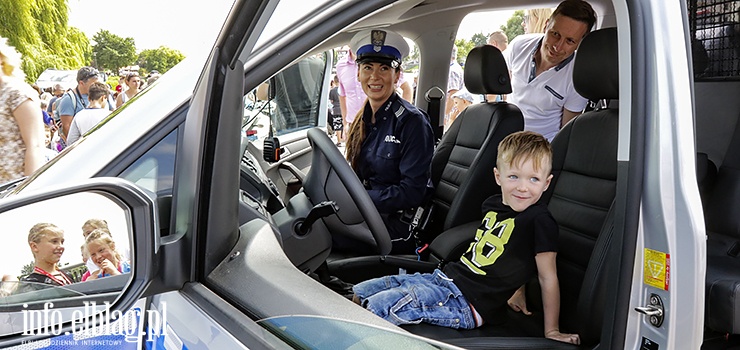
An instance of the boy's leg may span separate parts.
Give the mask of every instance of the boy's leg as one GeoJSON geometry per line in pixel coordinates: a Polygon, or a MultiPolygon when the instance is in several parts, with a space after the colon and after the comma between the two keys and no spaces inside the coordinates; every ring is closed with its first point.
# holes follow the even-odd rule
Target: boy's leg
{"type": "Polygon", "coordinates": [[[404,281],[421,274],[417,273],[412,275],[393,275],[376,278],[358,283],[353,286],[353,291],[356,297],[361,302],[375,294],[400,286],[404,281]]]}
{"type": "Polygon", "coordinates": [[[475,328],[475,321],[468,303],[459,290],[441,271],[437,270],[433,274],[413,275],[400,281],[398,286],[378,291],[366,297],[360,296],[361,304],[372,312],[394,324],[416,324],[424,322],[447,327],[469,329],[475,328]]]}

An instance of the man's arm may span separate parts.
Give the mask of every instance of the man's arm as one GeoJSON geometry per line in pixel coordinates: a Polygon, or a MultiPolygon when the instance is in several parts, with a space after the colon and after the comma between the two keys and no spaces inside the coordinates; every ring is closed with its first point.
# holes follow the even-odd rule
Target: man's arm
{"type": "Polygon", "coordinates": [[[62,134],[61,136],[64,140],[66,143],[66,138],[69,132],[70,127],[74,116],[68,115],[61,115],[60,118],[62,125],[62,134]]]}
{"type": "Polygon", "coordinates": [[[405,100],[409,102],[412,102],[413,98],[413,89],[411,85],[408,81],[404,81],[400,86],[400,87],[402,91],[402,95],[401,97],[405,100]]]}
{"type": "Polygon", "coordinates": [[[565,126],[568,122],[577,116],[581,114],[580,112],[574,112],[564,108],[563,110],[563,114],[561,122],[561,128],[565,126]]]}
{"type": "Polygon", "coordinates": [[[346,96],[339,95],[340,106],[341,114],[344,122],[345,121],[346,123],[347,109],[346,96]]]}
{"type": "Polygon", "coordinates": [[[559,329],[560,298],[559,285],[556,267],[556,252],[541,252],[535,256],[537,267],[539,283],[541,284],[544,315],[545,337],[551,339],[567,343],[580,344],[580,337],[576,334],[571,334],[561,333],[559,329]]]}
{"type": "Polygon", "coordinates": [[[454,89],[449,89],[447,95],[446,102],[445,115],[449,115],[451,111],[454,104],[453,101],[452,97],[455,93],[459,91],[460,90],[454,89]]]}

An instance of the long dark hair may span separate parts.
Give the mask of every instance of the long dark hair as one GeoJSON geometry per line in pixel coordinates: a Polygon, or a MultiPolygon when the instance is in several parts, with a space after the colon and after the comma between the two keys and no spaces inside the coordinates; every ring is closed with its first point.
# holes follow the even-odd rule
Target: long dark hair
{"type": "Polygon", "coordinates": [[[355,117],[354,121],[350,125],[347,137],[347,142],[346,157],[353,169],[357,174],[359,157],[362,145],[365,139],[365,124],[363,120],[363,116],[364,106],[368,103],[366,99],[364,104],[355,117]]]}

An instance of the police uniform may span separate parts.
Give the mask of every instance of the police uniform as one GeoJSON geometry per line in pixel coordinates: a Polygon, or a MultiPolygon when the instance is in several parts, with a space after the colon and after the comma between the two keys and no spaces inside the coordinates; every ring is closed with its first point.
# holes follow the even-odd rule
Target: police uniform
{"type": "MultiPolygon", "coordinates": [[[[373,113],[369,103],[365,103],[362,119],[365,124],[365,135],[357,163],[357,174],[382,217],[391,236],[394,253],[412,253],[415,247],[415,242],[410,232],[409,225],[400,221],[402,211],[422,205],[427,195],[431,193],[431,162],[434,149],[434,138],[432,129],[427,116],[413,105],[403,99],[394,92],[375,113],[375,124],[372,123],[373,113]]],[[[395,68],[399,66],[404,50],[408,53],[408,47],[403,38],[395,33],[376,30],[358,33],[353,40],[352,48],[357,48],[357,62],[367,61],[378,62],[395,68]]]]}

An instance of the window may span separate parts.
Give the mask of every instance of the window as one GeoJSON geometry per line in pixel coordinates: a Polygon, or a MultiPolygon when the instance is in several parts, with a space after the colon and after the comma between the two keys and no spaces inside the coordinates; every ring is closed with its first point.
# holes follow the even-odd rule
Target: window
{"type": "Polygon", "coordinates": [[[694,58],[694,66],[696,78],[726,78],[731,77],[735,79],[740,78],[740,2],[732,0],[689,0],[689,10],[691,34],[695,41],[692,49],[694,58]]]}
{"type": "Polygon", "coordinates": [[[254,113],[258,110],[270,117],[271,124],[277,136],[299,130],[317,126],[319,115],[325,116],[326,111],[320,111],[320,104],[327,63],[327,54],[323,53],[308,57],[282,71],[261,85],[255,94],[257,101],[254,113]]]}
{"type": "Polygon", "coordinates": [[[177,140],[177,129],[169,134],[122,172],[119,177],[126,179],[151,192],[157,195],[172,195],[173,179],[177,140]]]}
{"type": "Polygon", "coordinates": [[[172,204],[173,184],[178,135],[178,129],[175,129],[166,136],[121,173],[119,177],[130,181],[144,189],[155,199],[159,212],[159,217],[160,233],[163,237],[169,234],[170,222],[170,216],[172,204]]]}

